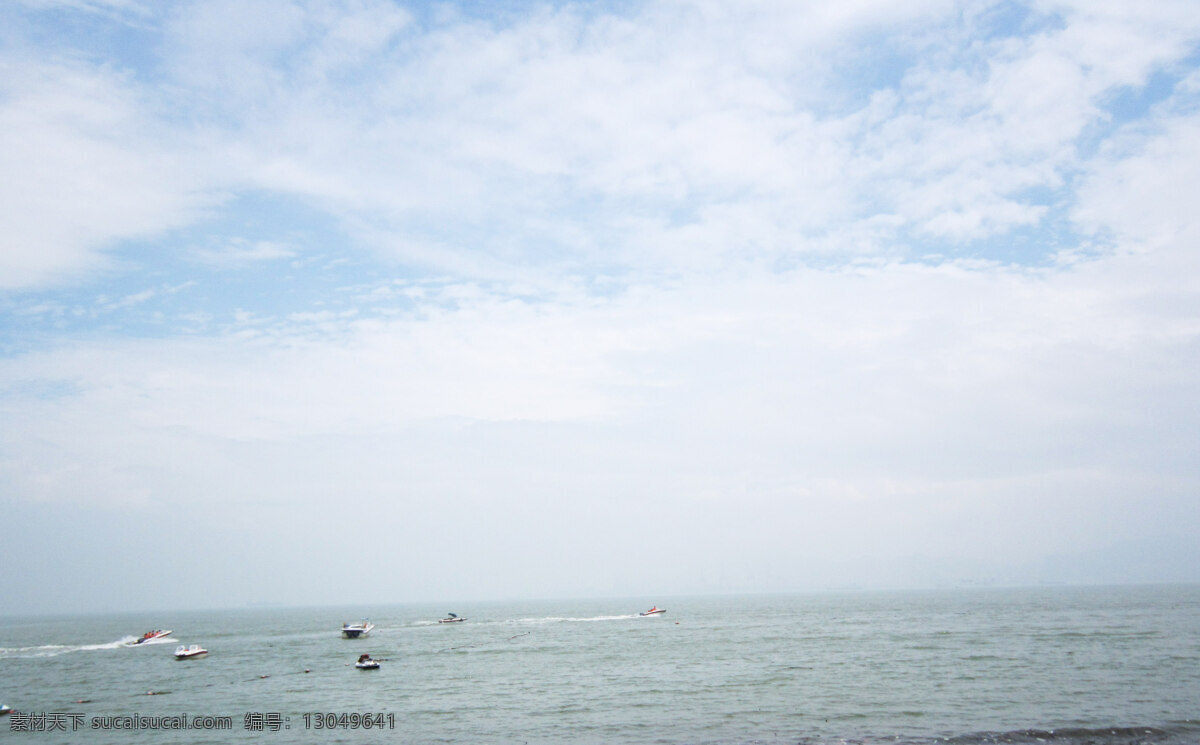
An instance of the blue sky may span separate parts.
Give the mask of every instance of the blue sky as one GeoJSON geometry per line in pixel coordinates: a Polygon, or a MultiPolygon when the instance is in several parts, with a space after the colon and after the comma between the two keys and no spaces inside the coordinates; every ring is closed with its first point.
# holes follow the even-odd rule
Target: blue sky
{"type": "MultiPolygon", "coordinates": [[[[647,594],[1050,579],[1059,557],[1095,555],[1116,546],[1200,545],[1200,389],[1200,278],[1194,196],[1200,181],[1200,10],[1191,2],[772,3],[650,2],[460,5],[354,0],[148,3],[135,0],[22,0],[0,12],[0,498],[8,528],[0,559],[30,581],[5,589],[14,612],[221,605],[647,594]],[[180,590],[181,580],[222,588],[200,600],[180,590]],[[350,579],[338,565],[355,552],[369,559],[350,579]],[[132,581],[146,561],[165,570],[132,581]],[[57,546],[51,561],[30,562],[47,545],[57,546]],[[942,565],[942,575],[893,569],[942,565]]],[[[1200,579],[1166,557],[1141,579],[1200,579]]]]}

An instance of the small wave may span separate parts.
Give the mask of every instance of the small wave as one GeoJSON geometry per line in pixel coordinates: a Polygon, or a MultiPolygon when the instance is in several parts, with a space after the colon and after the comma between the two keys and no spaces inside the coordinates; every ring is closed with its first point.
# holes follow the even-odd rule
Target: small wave
{"type": "Polygon", "coordinates": [[[954,738],[950,738],[950,742],[956,742],[965,745],[1036,745],[1037,743],[1058,742],[1070,744],[1077,743],[1092,745],[1148,745],[1170,741],[1171,733],[1166,730],[1154,727],[1108,727],[1104,728],[1067,728],[1051,730],[1032,729],[998,733],[985,733],[954,738]]]}
{"type": "MultiPolygon", "coordinates": [[[[909,737],[895,736],[852,738],[800,738],[799,745],[867,745],[883,741],[899,745],[1044,745],[1048,743],[1058,743],[1062,745],[1192,745],[1197,730],[1191,726],[1162,728],[1121,726],[1100,728],[1030,729],[1001,732],[985,732],[947,737],[909,737]]],[[[920,716],[921,712],[903,712],[908,716],[920,716]]]]}

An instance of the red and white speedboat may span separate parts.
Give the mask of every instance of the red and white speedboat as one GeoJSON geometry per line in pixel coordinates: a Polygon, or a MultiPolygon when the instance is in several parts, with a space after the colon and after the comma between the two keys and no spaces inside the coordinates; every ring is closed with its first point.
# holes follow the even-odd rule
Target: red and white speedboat
{"type": "Polygon", "coordinates": [[[666,612],[665,609],[660,609],[655,606],[650,609],[646,611],[640,613],[639,615],[644,617],[654,615],[663,614],[666,612]]]}
{"type": "Polygon", "coordinates": [[[196,644],[186,645],[182,645],[178,646],[174,654],[175,659],[179,660],[194,659],[200,658],[207,655],[209,651],[196,644]]]}
{"type": "Polygon", "coordinates": [[[140,644],[154,640],[171,634],[173,630],[163,630],[154,630],[146,632],[143,636],[136,640],[133,644],[140,644]]]}

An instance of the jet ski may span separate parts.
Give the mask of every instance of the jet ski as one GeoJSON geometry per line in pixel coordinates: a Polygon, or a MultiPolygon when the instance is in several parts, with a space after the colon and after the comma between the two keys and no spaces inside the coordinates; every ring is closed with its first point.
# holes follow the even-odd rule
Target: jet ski
{"type": "Polygon", "coordinates": [[[355,664],[355,668],[362,670],[376,670],[380,669],[380,665],[378,661],[371,659],[369,654],[364,653],[360,656],[355,664]]]}

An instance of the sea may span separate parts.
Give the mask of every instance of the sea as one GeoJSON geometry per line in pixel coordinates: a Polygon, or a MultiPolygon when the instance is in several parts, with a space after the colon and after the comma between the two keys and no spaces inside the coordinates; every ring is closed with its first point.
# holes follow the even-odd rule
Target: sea
{"type": "Polygon", "coordinates": [[[263,607],[229,610],[0,619],[0,702],[15,710],[0,720],[0,743],[394,743],[807,745],[1052,743],[1057,745],[1200,744],[1200,585],[1119,587],[976,588],[915,591],[836,591],[775,595],[681,597],[328,607],[263,607]],[[339,634],[342,623],[365,617],[377,626],[366,639],[346,640],[339,634]],[[172,652],[181,643],[202,645],[210,653],[203,659],[176,661],[172,652]],[[135,646],[132,640],[152,628],[171,628],[171,637],[135,646]],[[362,652],[382,661],[378,671],[359,671],[353,664],[362,652]],[[438,624],[450,611],[468,619],[461,624],[438,624]],[[640,617],[652,603],[667,610],[663,615],[640,617]]]}

